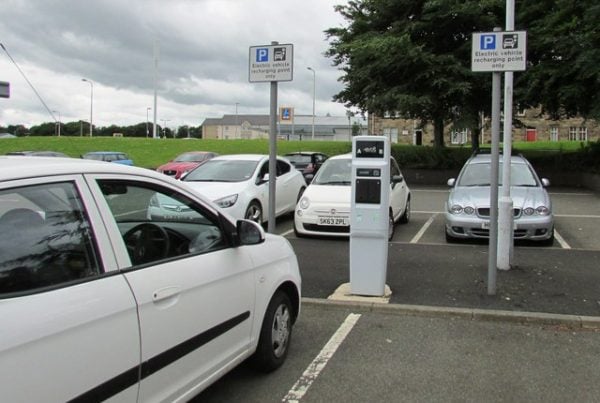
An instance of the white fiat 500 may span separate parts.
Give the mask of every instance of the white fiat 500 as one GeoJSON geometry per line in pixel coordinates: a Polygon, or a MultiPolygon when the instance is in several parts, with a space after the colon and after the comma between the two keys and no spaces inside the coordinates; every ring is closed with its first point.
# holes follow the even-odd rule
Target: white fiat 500
{"type": "MultiPolygon", "coordinates": [[[[294,216],[294,228],[296,236],[350,236],[350,225],[352,158],[351,153],[328,158],[323,164],[297,204],[294,216]]],[[[410,205],[411,197],[409,188],[393,156],[390,160],[390,197],[388,237],[391,241],[393,236],[396,222],[407,223],[410,218],[410,205]]]]}
{"type": "Polygon", "coordinates": [[[274,370],[286,360],[293,325],[300,311],[300,278],[296,256],[284,237],[265,233],[259,225],[248,220],[230,221],[216,206],[176,180],[150,170],[76,159],[28,157],[0,157],[0,315],[2,322],[0,337],[0,400],[10,402],[117,401],[121,402],[180,401],[190,399],[247,357],[264,372],[274,370]],[[172,212],[161,216],[156,209],[149,213],[157,199],[172,206],[185,206],[184,213],[172,212]]]}

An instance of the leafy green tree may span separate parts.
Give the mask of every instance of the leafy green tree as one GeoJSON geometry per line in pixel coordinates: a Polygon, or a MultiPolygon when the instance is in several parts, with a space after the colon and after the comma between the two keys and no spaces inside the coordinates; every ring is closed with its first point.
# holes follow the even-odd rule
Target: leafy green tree
{"type": "Polygon", "coordinates": [[[516,75],[515,96],[519,101],[521,107],[542,107],[542,111],[556,119],[578,115],[587,118],[600,119],[600,32],[598,28],[600,19],[600,3],[596,0],[539,0],[518,2],[516,12],[516,28],[527,29],[527,71],[516,75]]]}
{"type": "Polygon", "coordinates": [[[53,122],[49,122],[47,123],[43,123],[39,125],[31,127],[29,132],[31,136],[54,136],[56,132],[56,124],[53,122]]]}
{"type": "MultiPolygon", "coordinates": [[[[441,0],[437,1],[381,0],[350,0],[347,5],[337,6],[336,10],[347,20],[349,26],[328,29],[326,33],[331,42],[327,54],[344,73],[341,79],[347,86],[333,98],[349,107],[354,106],[380,115],[387,111],[398,111],[402,117],[415,118],[434,124],[435,145],[443,145],[443,124],[452,123],[456,126],[471,128],[475,149],[479,124],[479,112],[489,113],[491,91],[489,74],[470,72],[471,33],[488,31],[504,26],[505,2],[494,0],[472,1],[441,0]]],[[[538,107],[555,119],[577,115],[587,118],[600,119],[600,35],[597,27],[600,20],[600,3],[596,0],[542,0],[533,2],[517,2],[515,24],[516,30],[527,30],[528,70],[515,74],[514,101],[522,108],[538,107]]]]}
{"type": "Polygon", "coordinates": [[[444,125],[459,118],[472,117],[471,122],[475,122],[479,110],[489,108],[491,78],[472,73],[470,68],[472,32],[487,31],[500,24],[503,2],[494,0],[474,1],[354,0],[335,8],[348,22],[348,26],[328,29],[326,33],[331,42],[327,54],[344,73],[341,80],[347,86],[333,98],[347,106],[356,106],[363,110],[381,115],[387,111],[400,113],[402,117],[419,119],[432,122],[434,127],[434,146],[444,145],[444,125]]]}
{"type": "Polygon", "coordinates": [[[23,136],[28,135],[29,131],[25,126],[21,125],[9,125],[7,129],[1,128],[0,127],[0,132],[6,131],[7,132],[12,134],[16,136],[23,136]]]}

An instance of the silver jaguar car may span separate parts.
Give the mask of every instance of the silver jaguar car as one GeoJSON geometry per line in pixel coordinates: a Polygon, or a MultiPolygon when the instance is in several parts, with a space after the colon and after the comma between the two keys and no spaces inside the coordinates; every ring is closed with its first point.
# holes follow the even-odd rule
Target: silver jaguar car
{"type": "MultiPolygon", "coordinates": [[[[479,154],[470,158],[463,167],[457,179],[453,178],[448,180],[448,185],[452,187],[445,209],[445,226],[446,238],[448,242],[469,238],[489,238],[491,158],[490,154],[479,154]]],[[[546,179],[540,179],[529,162],[523,156],[511,156],[511,197],[513,201],[514,233],[514,240],[522,239],[540,241],[545,244],[552,245],[554,237],[554,220],[550,198],[545,188],[551,183],[546,179]]],[[[500,161],[500,177],[502,170],[502,161],[500,161]]]]}

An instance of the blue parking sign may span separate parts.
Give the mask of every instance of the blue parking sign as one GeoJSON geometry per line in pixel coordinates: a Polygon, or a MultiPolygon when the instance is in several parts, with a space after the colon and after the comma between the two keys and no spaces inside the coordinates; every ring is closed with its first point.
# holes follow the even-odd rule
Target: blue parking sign
{"type": "Polygon", "coordinates": [[[496,48],[496,35],[491,34],[493,35],[481,35],[480,40],[480,49],[483,50],[495,50],[496,48]]]}
{"type": "Polygon", "coordinates": [[[256,53],[256,62],[268,62],[269,60],[269,49],[267,48],[257,48],[256,53]]]}

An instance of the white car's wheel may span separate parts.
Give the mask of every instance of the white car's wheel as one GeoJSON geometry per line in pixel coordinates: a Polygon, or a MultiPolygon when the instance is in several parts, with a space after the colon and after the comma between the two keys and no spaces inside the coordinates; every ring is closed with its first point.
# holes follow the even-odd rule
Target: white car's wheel
{"type": "Polygon", "coordinates": [[[402,224],[408,223],[410,219],[411,209],[411,203],[410,196],[407,200],[405,210],[399,221],[402,224]]]}
{"type": "Polygon", "coordinates": [[[395,231],[395,224],[392,211],[390,209],[389,213],[388,226],[388,241],[391,241],[393,238],[395,231]]]}
{"type": "Polygon", "coordinates": [[[260,370],[266,372],[270,372],[281,366],[285,360],[287,356],[292,334],[292,305],[288,296],[283,291],[277,291],[268,305],[262,325],[257,349],[252,358],[254,365],[260,370]]]}
{"type": "Polygon", "coordinates": [[[249,205],[247,209],[244,217],[247,219],[254,221],[260,224],[262,224],[262,209],[260,204],[256,201],[252,201],[249,205]]]}

